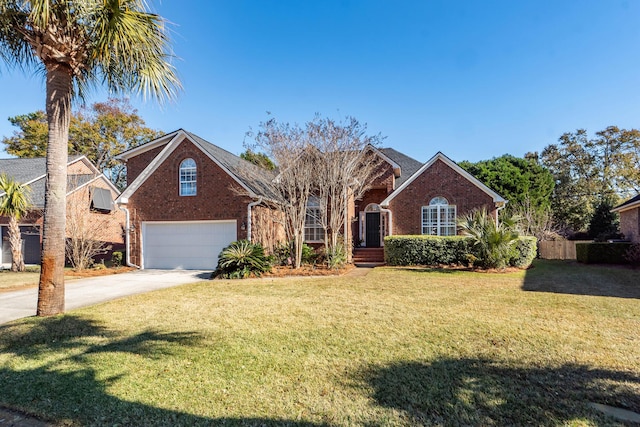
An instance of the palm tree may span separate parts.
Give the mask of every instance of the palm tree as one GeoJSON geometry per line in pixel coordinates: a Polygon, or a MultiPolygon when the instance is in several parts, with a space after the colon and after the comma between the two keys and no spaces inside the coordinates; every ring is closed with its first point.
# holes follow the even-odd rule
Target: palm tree
{"type": "Polygon", "coordinates": [[[46,78],[46,109],[48,125],[47,170],[47,182],[45,193],[42,258],[37,311],[38,316],[54,315],[64,311],[64,283],[67,153],[72,97],[83,95],[89,87],[102,83],[115,93],[134,90],[146,97],[151,96],[161,101],[173,98],[181,86],[170,61],[171,57],[164,19],[147,11],[146,0],[0,0],[0,55],[8,65],[40,70],[46,78]]]}
{"type": "Polygon", "coordinates": [[[8,217],[9,221],[8,233],[12,256],[11,271],[25,271],[25,266],[22,251],[22,240],[19,225],[19,221],[28,211],[31,206],[29,198],[30,187],[22,185],[4,173],[0,175],[0,190],[3,194],[0,197],[0,215],[8,217]]]}
{"type": "Polygon", "coordinates": [[[462,234],[471,238],[478,257],[478,262],[485,268],[505,268],[509,262],[511,257],[511,251],[513,244],[518,240],[518,234],[516,230],[516,225],[519,218],[515,217],[507,217],[499,221],[495,219],[483,208],[483,209],[470,212],[458,221],[458,226],[462,234]]]}

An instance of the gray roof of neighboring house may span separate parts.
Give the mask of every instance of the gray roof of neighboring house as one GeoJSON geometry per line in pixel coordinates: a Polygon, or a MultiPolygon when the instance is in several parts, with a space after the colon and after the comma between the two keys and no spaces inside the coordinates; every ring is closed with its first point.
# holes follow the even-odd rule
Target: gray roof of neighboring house
{"type": "Polygon", "coordinates": [[[617,206],[612,209],[614,211],[618,211],[630,205],[637,204],[640,200],[640,194],[639,194],[634,197],[617,206]]]}
{"type": "MultiPolygon", "coordinates": [[[[32,205],[37,208],[44,208],[45,181],[46,171],[46,158],[17,158],[15,159],[0,159],[0,173],[5,173],[21,184],[28,183],[31,190],[29,195],[32,205]]],[[[82,175],[69,175],[67,179],[67,190],[68,192],[85,184],[96,176],[88,173],[82,175]]],[[[83,156],[75,155],[69,157],[69,163],[83,156]]]]}
{"type": "Polygon", "coordinates": [[[401,170],[401,176],[396,179],[396,188],[400,186],[405,181],[421,168],[424,163],[422,163],[404,154],[399,152],[392,148],[382,148],[378,150],[390,159],[399,165],[401,170]]]}
{"type": "Polygon", "coordinates": [[[192,133],[185,131],[188,135],[200,144],[207,153],[216,159],[232,174],[258,196],[262,196],[273,199],[278,197],[273,188],[272,183],[276,176],[275,172],[267,170],[245,160],[203,139],[192,133]]]}

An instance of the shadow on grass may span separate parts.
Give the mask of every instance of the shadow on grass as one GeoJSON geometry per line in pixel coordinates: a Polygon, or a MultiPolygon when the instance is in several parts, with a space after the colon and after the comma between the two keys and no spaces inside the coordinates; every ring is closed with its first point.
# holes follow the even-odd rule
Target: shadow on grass
{"type": "Polygon", "coordinates": [[[389,269],[396,271],[403,271],[417,273],[436,273],[455,274],[468,273],[473,271],[469,268],[451,268],[429,267],[417,267],[408,266],[406,267],[386,267],[389,269]]]}
{"type": "Polygon", "coordinates": [[[595,265],[580,264],[574,261],[542,260],[535,260],[535,268],[527,270],[522,288],[526,291],[533,291],[580,295],[603,296],[640,299],[640,270],[635,270],[625,266],[595,265]]]}
{"type": "Polygon", "coordinates": [[[480,359],[457,359],[443,358],[428,364],[413,362],[397,363],[381,367],[371,367],[359,376],[373,391],[373,399],[381,406],[402,411],[414,423],[420,425],[567,425],[572,420],[591,420],[595,425],[614,424],[613,420],[606,418],[588,407],[587,402],[596,402],[640,412],[640,374],[636,373],[601,370],[578,365],[566,365],[558,367],[528,368],[505,366],[490,360],[480,359]]]}
{"type": "Polygon", "coordinates": [[[32,368],[14,368],[11,360],[0,367],[0,405],[64,425],[124,425],[147,426],[165,425],[178,426],[240,425],[244,426],[269,425],[310,426],[315,424],[284,420],[261,418],[209,418],[178,411],[150,406],[139,402],[123,400],[109,394],[108,387],[120,377],[100,378],[92,368],[77,368],[90,366],[86,358],[90,355],[101,353],[131,353],[147,358],[157,358],[171,353],[174,345],[194,345],[200,338],[194,333],[166,333],[150,330],[121,339],[117,338],[118,334],[91,320],[71,315],[42,319],[31,319],[27,322],[0,326],[0,352],[35,360],[32,368]]]}

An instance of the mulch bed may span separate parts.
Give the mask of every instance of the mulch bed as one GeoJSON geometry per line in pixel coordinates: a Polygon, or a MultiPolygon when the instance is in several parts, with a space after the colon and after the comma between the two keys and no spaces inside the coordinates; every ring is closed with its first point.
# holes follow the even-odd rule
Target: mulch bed
{"type": "Polygon", "coordinates": [[[270,273],[264,273],[261,277],[278,277],[301,276],[339,276],[347,273],[356,267],[349,265],[339,269],[330,269],[323,265],[309,266],[311,265],[304,265],[297,269],[287,266],[274,266],[270,273]]]}
{"type": "Polygon", "coordinates": [[[65,277],[82,278],[90,277],[94,277],[117,274],[122,273],[129,272],[137,269],[133,267],[120,266],[122,267],[117,267],[98,269],[94,269],[94,268],[77,271],[70,270],[65,272],[65,277]]]}

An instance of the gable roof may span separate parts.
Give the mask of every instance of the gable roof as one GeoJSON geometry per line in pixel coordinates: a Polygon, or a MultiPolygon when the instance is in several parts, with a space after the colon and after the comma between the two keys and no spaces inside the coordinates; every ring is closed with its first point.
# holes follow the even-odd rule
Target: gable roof
{"type": "MultiPolygon", "coordinates": [[[[14,158],[12,159],[0,159],[0,173],[5,173],[21,184],[29,186],[31,190],[29,195],[31,203],[34,207],[39,209],[44,207],[44,201],[46,178],[46,158],[14,158]]],[[[67,195],[91,183],[101,179],[108,183],[115,192],[119,193],[116,187],[83,155],[72,155],[68,157],[67,168],[78,162],[84,163],[89,168],[92,173],[88,174],[72,174],[67,176],[67,195]]],[[[0,192],[0,196],[4,194],[0,192]]]]}
{"type": "Polygon", "coordinates": [[[186,139],[198,148],[222,169],[254,198],[263,197],[270,199],[278,198],[270,184],[276,176],[272,171],[265,170],[215,145],[192,133],[180,129],[120,154],[116,158],[124,161],[155,148],[165,146],[160,152],[118,198],[118,203],[124,203],[157,169],[182,142],[186,139]]]}
{"type": "Polygon", "coordinates": [[[640,194],[637,195],[612,209],[611,208],[611,212],[620,212],[632,209],[638,207],[640,207],[640,194]]]}
{"type": "Polygon", "coordinates": [[[400,186],[416,172],[422,165],[422,163],[392,148],[382,148],[378,150],[399,166],[401,173],[396,177],[395,181],[397,186],[400,186]]]}
{"type": "MultiPolygon", "coordinates": [[[[491,197],[496,204],[506,204],[507,201],[476,178],[458,165],[441,152],[439,152],[420,167],[411,175],[403,181],[401,185],[379,204],[382,206],[388,206],[391,201],[427,169],[433,165],[438,160],[443,162],[474,185],[491,197]]],[[[408,156],[404,156],[410,159],[408,156]]]]}

